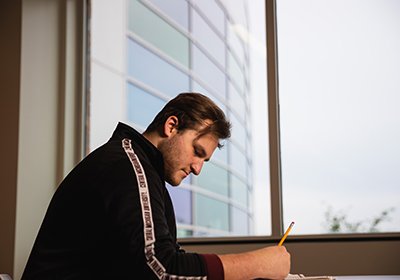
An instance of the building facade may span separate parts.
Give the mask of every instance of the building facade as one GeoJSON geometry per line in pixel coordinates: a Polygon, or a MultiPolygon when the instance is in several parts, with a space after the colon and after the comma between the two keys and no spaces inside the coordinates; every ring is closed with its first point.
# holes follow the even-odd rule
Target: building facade
{"type": "Polygon", "coordinates": [[[93,149],[105,140],[105,128],[120,120],[128,123],[140,131],[144,130],[164,104],[178,93],[189,91],[200,92],[210,97],[223,109],[233,126],[232,137],[224,143],[224,147],[216,152],[210,161],[204,165],[202,173],[198,176],[189,175],[179,187],[168,187],[174,202],[179,237],[203,236],[225,236],[253,234],[252,176],[251,127],[249,65],[249,47],[246,41],[244,30],[248,30],[248,10],[246,0],[230,1],[207,0],[197,1],[175,0],[168,1],[156,0],[121,0],[119,1],[92,1],[91,6],[91,64],[88,142],[89,151],[93,149]],[[108,109],[104,115],[105,106],[120,109],[108,109]]]}

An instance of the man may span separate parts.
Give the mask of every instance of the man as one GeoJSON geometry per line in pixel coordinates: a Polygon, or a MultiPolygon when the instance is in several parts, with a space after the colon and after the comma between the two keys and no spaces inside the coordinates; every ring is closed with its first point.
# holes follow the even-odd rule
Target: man
{"type": "Polygon", "coordinates": [[[174,186],[179,185],[183,179],[191,173],[198,175],[205,161],[209,160],[216,148],[221,147],[219,140],[230,137],[230,125],[223,112],[208,98],[198,93],[184,93],[169,101],[156,117],[143,134],[124,124],[120,123],[107,143],[89,155],[66,177],[57,190],[50,204],[36,240],[23,275],[22,279],[179,279],[243,279],[265,278],[282,279],[288,274],[290,266],[290,256],[283,246],[275,246],[240,254],[223,255],[186,253],[177,245],[175,217],[170,197],[165,187],[165,181],[174,186]]]}

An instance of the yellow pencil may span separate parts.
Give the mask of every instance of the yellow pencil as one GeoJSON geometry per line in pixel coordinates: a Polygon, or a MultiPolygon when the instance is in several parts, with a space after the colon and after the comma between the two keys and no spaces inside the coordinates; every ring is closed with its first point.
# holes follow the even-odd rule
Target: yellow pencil
{"type": "Polygon", "coordinates": [[[285,240],[294,224],[294,222],[291,222],[291,223],[283,236],[280,241],[278,245],[279,246],[281,246],[285,240]]]}

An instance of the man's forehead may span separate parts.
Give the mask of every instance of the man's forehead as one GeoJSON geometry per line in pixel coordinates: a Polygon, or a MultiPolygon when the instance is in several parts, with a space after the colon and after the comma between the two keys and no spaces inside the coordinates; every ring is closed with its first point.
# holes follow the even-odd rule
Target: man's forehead
{"type": "Polygon", "coordinates": [[[193,142],[199,144],[205,143],[204,144],[212,143],[216,145],[220,144],[219,143],[219,140],[217,136],[216,136],[212,133],[211,132],[203,133],[196,131],[197,135],[194,139],[193,142]]]}
{"type": "Polygon", "coordinates": [[[213,123],[211,120],[207,119],[200,123],[194,128],[189,128],[185,130],[191,130],[195,133],[195,137],[193,141],[195,143],[202,142],[203,138],[206,141],[215,142],[218,147],[219,145],[219,140],[218,136],[213,133],[209,128],[213,123]]]}

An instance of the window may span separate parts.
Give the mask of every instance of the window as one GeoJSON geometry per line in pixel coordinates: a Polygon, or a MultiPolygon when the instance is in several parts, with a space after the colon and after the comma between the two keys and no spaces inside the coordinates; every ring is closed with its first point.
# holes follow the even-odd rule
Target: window
{"type": "Polygon", "coordinates": [[[272,235],[276,236],[294,219],[297,224],[292,234],[320,234],[332,232],[400,231],[399,171],[400,141],[399,91],[400,61],[399,5],[395,0],[355,1],[282,0],[278,1],[172,0],[168,5],[158,0],[123,0],[119,1],[91,1],[91,36],[89,129],[87,133],[89,150],[93,150],[108,139],[118,121],[126,122],[140,131],[144,130],[155,114],[168,100],[181,91],[199,91],[212,98],[233,122],[232,138],[226,141],[223,149],[216,151],[199,176],[190,176],[177,188],[168,187],[175,206],[179,237],[272,235]],[[274,28],[266,26],[265,3],[276,3],[277,29],[277,53],[269,53],[268,62],[277,60],[279,103],[268,102],[266,77],[276,70],[266,71],[266,28],[274,28]],[[280,111],[276,132],[268,122],[273,113],[268,108],[280,111]],[[270,201],[282,186],[282,196],[275,207],[270,201]],[[282,202],[283,220],[272,226],[271,217],[279,216],[282,202]],[[278,160],[273,160],[270,167],[269,155],[277,155],[278,160]]]}
{"type": "Polygon", "coordinates": [[[400,163],[400,94],[400,31],[400,3],[396,1],[296,1],[277,1],[281,143],[283,209],[285,225],[296,219],[296,234],[311,234],[333,232],[383,232],[400,231],[400,174],[398,170],[400,163]]]}
{"type": "MultiPolygon", "coordinates": [[[[257,104],[264,104],[261,110],[265,113],[266,101],[256,96],[265,94],[265,47],[263,55],[255,54],[249,36],[261,38],[259,44],[265,45],[265,26],[261,25],[261,36],[252,33],[252,26],[259,26],[258,18],[264,21],[264,3],[243,0],[233,3],[211,0],[199,1],[173,0],[169,5],[157,0],[123,0],[117,2],[91,1],[91,56],[89,126],[87,133],[89,141],[89,150],[93,150],[108,139],[118,121],[125,122],[142,132],[165,103],[180,92],[199,91],[213,99],[234,123],[232,138],[226,141],[223,149],[216,151],[210,162],[206,163],[200,176],[190,176],[177,188],[168,187],[175,206],[179,237],[268,234],[268,229],[259,230],[254,227],[254,215],[267,222],[268,211],[257,212],[257,204],[264,204],[269,201],[268,193],[259,201],[255,200],[256,196],[253,176],[257,176],[257,171],[252,168],[257,158],[254,154],[252,142],[254,137],[266,140],[251,130],[256,126],[251,117],[257,112],[251,105],[257,98],[257,104]],[[258,83],[251,82],[249,68],[261,78],[258,83]],[[256,68],[257,64],[252,61],[264,60],[260,68],[256,68]],[[259,11],[250,17],[250,8],[259,11]],[[110,111],[109,103],[114,107],[110,111]]],[[[268,182],[264,181],[258,185],[264,190],[268,190],[268,182]]],[[[261,157],[267,160],[267,153],[265,149],[261,157]]],[[[262,130],[265,135],[267,126],[263,126],[262,130]]],[[[261,141],[264,146],[268,141],[261,141]]]]}
{"type": "Polygon", "coordinates": [[[201,173],[196,179],[196,182],[198,186],[211,192],[219,194],[224,196],[228,196],[228,173],[226,169],[219,166],[211,162],[206,164],[205,164],[201,173]]]}
{"type": "Polygon", "coordinates": [[[200,194],[195,194],[194,208],[195,210],[195,223],[198,227],[196,236],[209,236],[211,231],[213,236],[218,236],[225,235],[229,234],[229,207],[227,203],[218,199],[207,196],[200,194]]]}
{"type": "Polygon", "coordinates": [[[153,4],[153,8],[161,10],[164,13],[168,15],[171,20],[173,19],[178,24],[186,31],[188,31],[189,27],[189,17],[188,13],[189,11],[187,2],[180,0],[171,0],[167,1],[159,0],[151,0],[149,1],[153,4]]]}
{"type": "Polygon", "coordinates": [[[220,95],[220,98],[225,99],[226,89],[225,73],[208,57],[197,47],[193,45],[192,60],[193,70],[198,77],[210,87],[220,95]]]}
{"type": "Polygon", "coordinates": [[[231,197],[233,201],[243,207],[247,207],[248,203],[248,190],[244,181],[236,176],[232,174],[231,176],[231,180],[230,184],[231,188],[230,187],[231,197]]]}
{"type": "Polygon", "coordinates": [[[192,195],[191,191],[188,190],[183,188],[180,188],[175,191],[174,192],[172,197],[176,214],[176,218],[177,224],[182,225],[191,225],[192,223],[192,206],[191,208],[192,202],[191,195],[192,195]]]}
{"type": "MultiPolygon", "coordinates": [[[[224,42],[221,38],[222,35],[215,32],[209,24],[194,10],[191,19],[192,17],[192,29],[193,27],[192,35],[201,45],[221,66],[225,66],[225,46],[224,42]]],[[[223,13],[221,18],[224,18],[223,13]]]]}
{"type": "Polygon", "coordinates": [[[188,38],[177,29],[161,17],[154,11],[147,7],[137,0],[129,0],[129,11],[128,20],[129,30],[156,48],[164,52],[183,65],[188,67],[188,61],[189,43],[188,38]]]}
{"type": "Polygon", "coordinates": [[[142,83],[168,96],[173,97],[177,91],[184,91],[189,89],[189,79],[188,75],[184,73],[159,56],[153,53],[133,40],[128,38],[127,61],[128,59],[128,79],[138,80],[142,83]]]}
{"type": "Polygon", "coordinates": [[[127,104],[128,110],[127,120],[131,123],[137,124],[139,127],[144,128],[152,121],[154,117],[162,108],[164,104],[163,100],[131,84],[128,84],[128,89],[127,104]]]}

